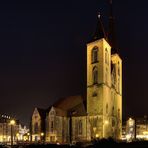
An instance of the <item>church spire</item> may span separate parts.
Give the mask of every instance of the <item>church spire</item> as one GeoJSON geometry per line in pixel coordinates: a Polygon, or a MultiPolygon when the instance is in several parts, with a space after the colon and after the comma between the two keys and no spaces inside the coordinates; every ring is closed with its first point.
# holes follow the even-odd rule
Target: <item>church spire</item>
{"type": "Polygon", "coordinates": [[[105,38],[106,40],[106,35],[103,24],[102,24],[100,12],[99,14],[98,12],[97,23],[96,29],[92,37],[90,42],[101,39],[101,38],[105,38]]]}
{"type": "Polygon", "coordinates": [[[116,36],[115,29],[115,19],[113,15],[113,5],[112,7],[113,3],[112,0],[109,0],[109,10],[110,8],[109,13],[109,26],[108,37],[108,41],[112,48],[112,53],[118,53],[117,48],[116,36]]]}

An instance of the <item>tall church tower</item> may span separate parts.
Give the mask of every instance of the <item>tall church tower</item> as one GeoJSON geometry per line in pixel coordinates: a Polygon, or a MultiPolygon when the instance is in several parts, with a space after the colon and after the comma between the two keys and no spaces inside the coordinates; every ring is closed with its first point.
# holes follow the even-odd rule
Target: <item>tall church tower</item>
{"type": "MultiPolygon", "coordinates": [[[[98,22],[96,31],[91,41],[87,45],[87,107],[88,121],[89,125],[87,126],[90,138],[105,138],[112,137],[116,139],[120,139],[122,130],[122,61],[116,49],[115,44],[115,39],[114,28],[114,24],[112,13],[112,9],[111,10],[109,21],[110,26],[108,37],[106,34],[99,14],[98,18],[98,22]]],[[[112,6],[112,1],[110,0],[110,9],[112,6]]]]}
{"type": "Polygon", "coordinates": [[[87,44],[87,112],[89,117],[90,125],[90,134],[92,138],[98,137],[103,138],[107,138],[111,136],[112,136],[111,127],[111,122],[110,124],[111,118],[111,106],[111,76],[111,47],[107,41],[106,39],[106,35],[102,24],[100,16],[98,16],[98,22],[96,31],[92,40],[92,41],[87,44]]]}

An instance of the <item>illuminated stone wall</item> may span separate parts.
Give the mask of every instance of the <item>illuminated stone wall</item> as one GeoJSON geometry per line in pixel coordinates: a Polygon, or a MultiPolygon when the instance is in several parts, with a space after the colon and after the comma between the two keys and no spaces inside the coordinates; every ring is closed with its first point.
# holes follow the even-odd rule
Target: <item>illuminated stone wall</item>
{"type": "Polygon", "coordinates": [[[34,141],[40,141],[41,139],[41,131],[42,133],[41,128],[41,121],[42,123],[41,117],[36,107],[35,109],[32,116],[32,126],[31,124],[32,128],[32,141],[36,142],[34,141]]]}
{"type": "Polygon", "coordinates": [[[111,48],[110,46],[105,39],[101,39],[95,41],[88,44],[87,45],[87,108],[88,118],[90,118],[89,122],[90,128],[90,137],[93,138],[97,137],[101,138],[105,138],[112,137],[116,139],[117,139],[121,138],[122,126],[122,62],[118,54],[112,55],[111,54],[111,48]],[[93,61],[93,50],[94,50],[97,49],[97,59],[95,56],[95,61],[93,61]],[[111,64],[115,64],[114,74],[112,74],[112,69],[111,64]],[[97,80],[94,76],[94,68],[98,71],[96,75],[97,75],[97,80]],[[112,84],[113,79],[115,82],[115,88],[112,84]],[[98,116],[97,119],[96,118],[95,120],[96,116],[98,116]]]}
{"type": "Polygon", "coordinates": [[[52,107],[48,114],[48,116],[46,118],[46,142],[60,142],[65,143],[67,142],[69,137],[67,136],[69,135],[68,130],[68,117],[64,116],[64,111],[61,110],[56,108],[52,107]]]}

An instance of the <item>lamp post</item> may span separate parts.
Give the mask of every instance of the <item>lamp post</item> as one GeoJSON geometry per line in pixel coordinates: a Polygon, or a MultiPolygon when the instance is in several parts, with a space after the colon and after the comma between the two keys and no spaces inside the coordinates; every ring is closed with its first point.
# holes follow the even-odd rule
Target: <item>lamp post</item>
{"type": "Polygon", "coordinates": [[[45,133],[41,132],[41,140],[44,144],[44,134],[45,133]]]}
{"type": "Polygon", "coordinates": [[[13,145],[13,128],[15,124],[15,120],[10,120],[11,132],[11,148],[13,145]]]}
{"type": "Polygon", "coordinates": [[[30,133],[28,131],[27,136],[29,143],[30,141],[30,133]]]}

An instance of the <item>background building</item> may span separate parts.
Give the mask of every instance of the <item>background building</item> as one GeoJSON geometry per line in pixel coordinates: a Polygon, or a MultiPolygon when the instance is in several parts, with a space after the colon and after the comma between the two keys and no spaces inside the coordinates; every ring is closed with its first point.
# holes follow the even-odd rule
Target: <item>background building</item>
{"type": "Polygon", "coordinates": [[[147,116],[142,117],[144,118],[129,118],[123,126],[124,127],[122,133],[122,138],[125,140],[130,141],[128,142],[139,139],[140,140],[148,140],[148,127],[147,116]]]}
{"type": "Polygon", "coordinates": [[[0,143],[5,143],[10,144],[12,139],[14,143],[21,142],[19,141],[24,141],[24,137],[23,139],[24,134],[25,134],[30,131],[28,130],[30,129],[28,129],[24,126],[21,125],[18,120],[10,117],[11,116],[4,115],[0,115],[0,143]]]}

